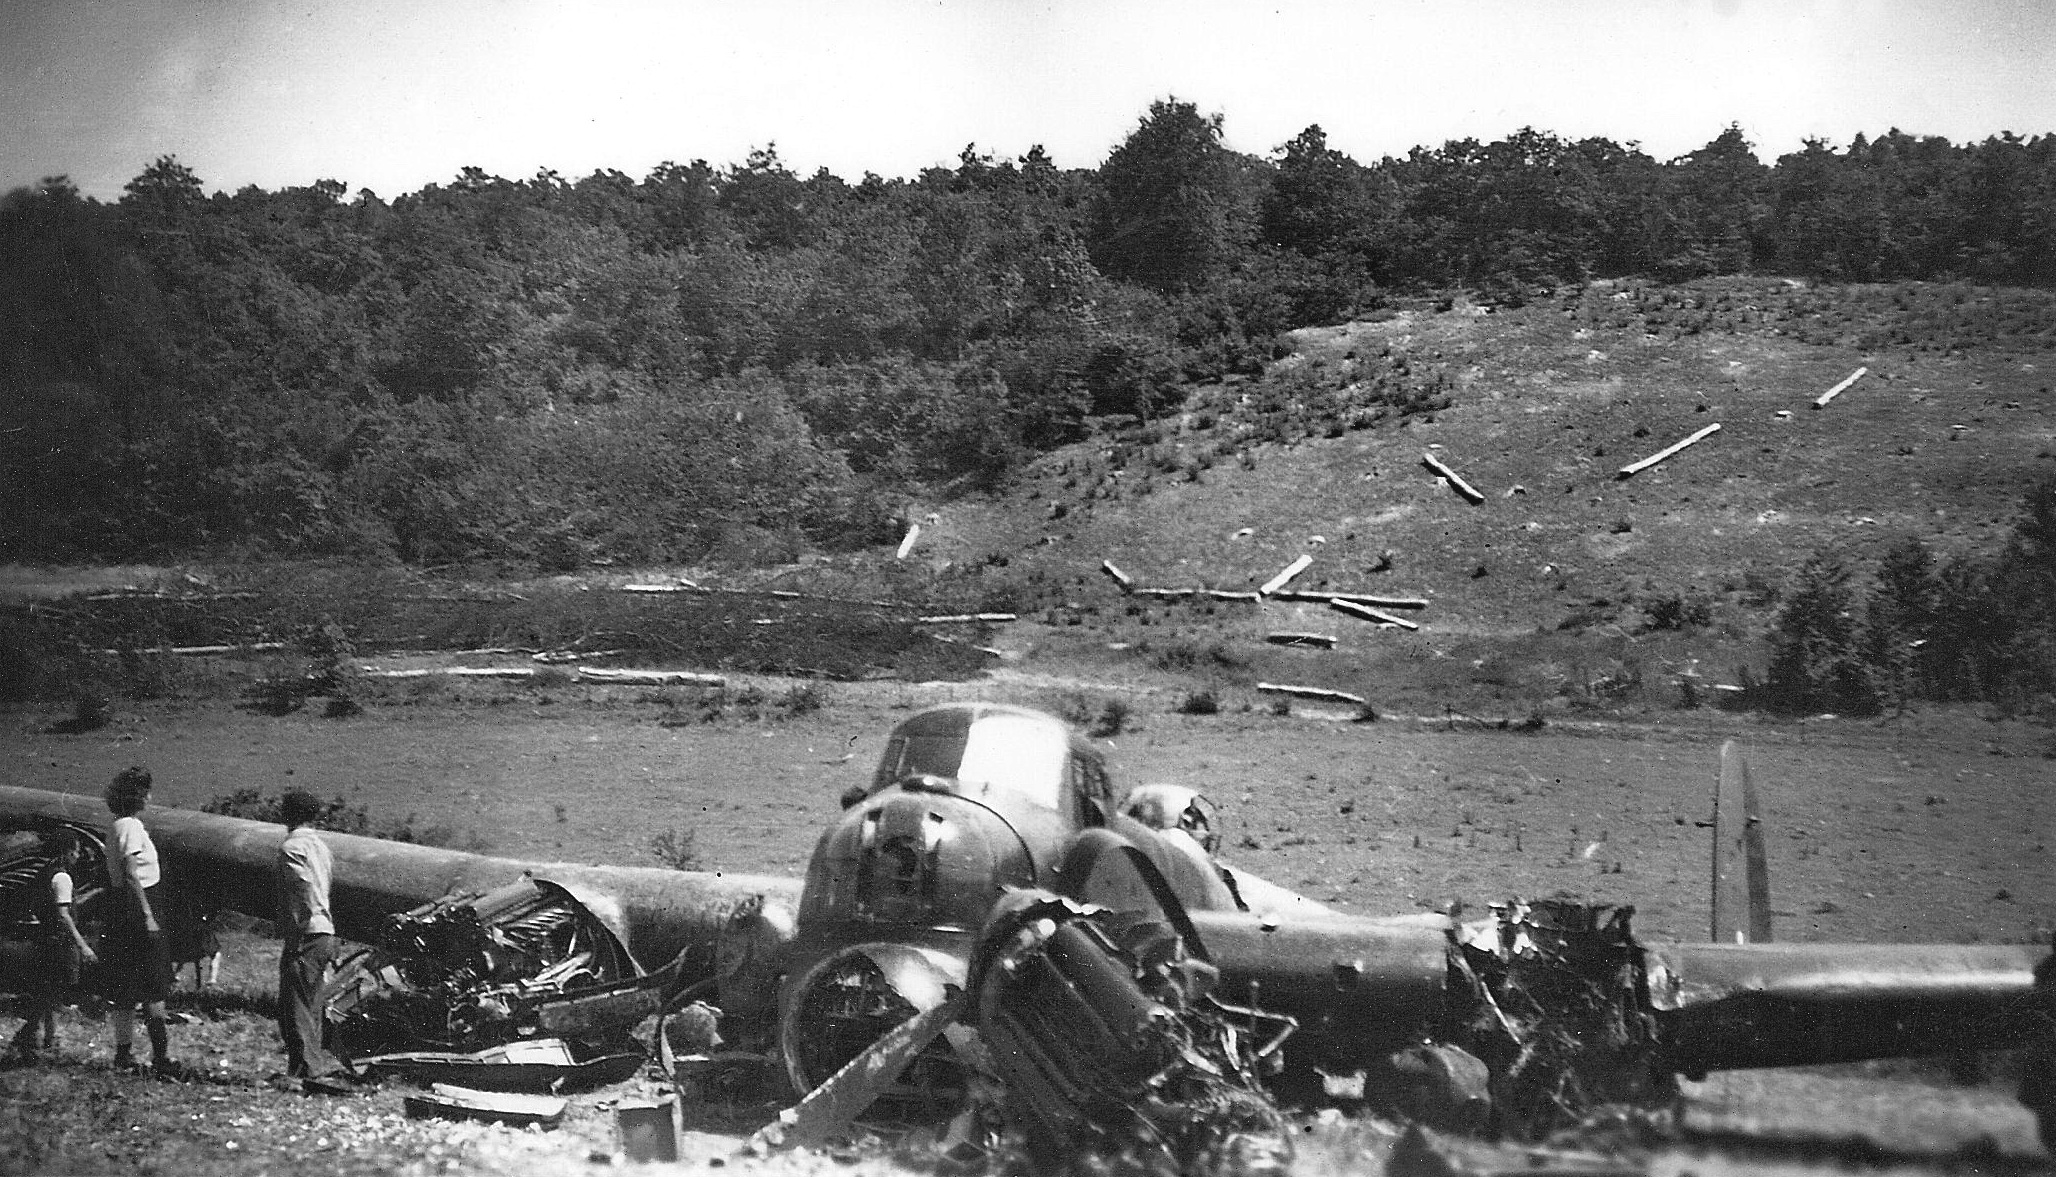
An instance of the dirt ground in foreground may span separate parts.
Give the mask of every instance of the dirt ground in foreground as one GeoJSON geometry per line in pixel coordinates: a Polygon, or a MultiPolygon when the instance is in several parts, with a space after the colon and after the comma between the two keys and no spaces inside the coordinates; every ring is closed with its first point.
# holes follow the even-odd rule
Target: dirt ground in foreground
{"type": "MultiPolygon", "coordinates": [[[[1107,741],[1119,780],[1197,783],[1218,802],[1227,858],[1353,912],[1383,913],[1563,892],[1636,905],[1643,934],[1706,935],[1711,795],[1722,739],[1746,744],[1764,797],[1778,935],[1783,939],[1984,942],[2045,938],[2056,923],[2056,888],[2046,860],[2056,824],[2041,796],[2056,775],[2035,734],[1957,716],[1874,723],[1769,724],[1705,712],[1671,726],[1547,728],[1538,733],[1447,731],[1411,723],[1354,724],[1306,712],[1178,716],[1142,693],[1124,730],[1107,741]]],[[[1052,683],[1002,675],[982,683],[827,687],[823,710],[794,719],[685,724],[647,694],[584,688],[452,696],[419,705],[382,704],[353,719],[273,718],[214,704],[144,706],[97,733],[57,735],[64,712],[0,714],[0,783],[91,794],[128,763],[154,770],[159,804],[188,807],[248,785],[344,796],[386,820],[413,819],[514,857],[653,865],[656,834],[691,831],[703,869],[799,873],[842,788],[868,773],[889,727],[916,707],[954,697],[1048,703],[1052,683]]],[[[115,1171],[530,1172],[608,1170],[616,1089],[580,1098],[564,1131],[544,1134],[405,1121],[395,1091],[337,1105],[253,1088],[277,1052],[264,1016],[267,942],[237,937],[242,996],[179,1033],[221,1082],[183,1088],[116,1076],[102,1067],[104,1026],[83,1025],[65,1067],[0,1076],[0,1169],[42,1172],[67,1159],[115,1171]],[[56,1108],[88,1109],[113,1149],[5,1156],[10,1123],[34,1125],[56,1108]]],[[[2031,1120],[1996,1087],[1950,1096],[1905,1083],[1789,1089],[1779,1080],[1708,1087],[1709,1131],[1777,1132],[1779,1109],[1910,1124],[1909,1106],[1958,1125],[1958,1141],[1994,1140],[2007,1158],[2034,1157],[2031,1120]],[[1976,1102],[1977,1129],[1948,1110],[1976,1102]]],[[[734,1157],[736,1134],[694,1133],[682,1172],[910,1172],[887,1152],[813,1152],[762,1163],[734,1157]]],[[[1370,1124],[1310,1122],[1298,1172],[1379,1172],[1393,1141],[1370,1124]]],[[[1652,1173],[1822,1172],[1821,1164],[1717,1142],[1659,1154],[1652,1173]]],[[[1976,1164],[1939,1160],[1893,1171],[1928,1172],[1976,1164]]]]}

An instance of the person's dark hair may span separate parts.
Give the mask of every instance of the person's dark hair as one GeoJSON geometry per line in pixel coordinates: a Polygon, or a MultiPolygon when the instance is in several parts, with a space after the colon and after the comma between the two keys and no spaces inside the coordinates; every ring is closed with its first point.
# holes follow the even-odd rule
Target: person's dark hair
{"type": "Polygon", "coordinates": [[[108,809],[117,816],[130,816],[141,811],[144,807],[152,786],[152,776],[148,769],[140,766],[135,766],[119,771],[105,791],[105,799],[108,809]]]}
{"type": "Polygon", "coordinates": [[[41,845],[42,849],[49,857],[53,867],[77,856],[81,846],[78,834],[69,828],[61,828],[43,837],[41,845]]]}
{"type": "Polygon", "coordinates": [[[50,857],[43,865],[43,879],[48,879],[70,862],[78,861],[78,831],[69,827],[61,827],[56,832],[43,834],[43,853],[50,857]]]}
{"type": "Polygon", "coordinates": [[[311,823],[321,815],[325,807],[313,794],[301,789],[295,789],[286,792],[281,798],[280,813],[282,822],[290,827],[311,823]]]}

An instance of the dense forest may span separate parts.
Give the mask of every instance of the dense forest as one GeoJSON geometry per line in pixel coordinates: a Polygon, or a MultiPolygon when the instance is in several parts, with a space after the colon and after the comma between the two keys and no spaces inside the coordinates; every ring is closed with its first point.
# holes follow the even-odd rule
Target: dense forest
{"type": "Polygon", "coordinates": [[[1221,118],[1174,99],[1157,102],[1096,169],[1061,169],[1038,148],[1010,161],[966,147],[957,163],[905,179],[794,174],[770,147],[728,166],[664,163],[639,180],[618,172],[508,180],[467,167],[451,182],[388,200],[327,180],[302,188],[214,193],[172,156],[148,165],[113,204],[84,198],[60,176],[0,200],[0,559],[122,559],[204,554],[357,555],[431,564],[481,560],[562,569],[593,560],[777,559],[807,545],[854,546],[889,538],[912,490],[990,486],[1027,454],[1085,436],[1098,416],[1148,417],[1177,403],[1186,384],[1260,367],[1284,330],[1370,311],[1395,294],[1461,287],[1500,304],[1597,277],[1769,272],[1837,281],[1939,279],[2056,287],[2056,137],[1997,136],[1969,146],[1895,132],[1838,148],[1816,141],[1766,167],[1737,128],[1669,162],[1603,139],[1569,141],[1529,128],[1490,144],[1467,139],[1364,165],[1329,147],[1316,126],[1260,159],[1224,147],[1221,118]]]}

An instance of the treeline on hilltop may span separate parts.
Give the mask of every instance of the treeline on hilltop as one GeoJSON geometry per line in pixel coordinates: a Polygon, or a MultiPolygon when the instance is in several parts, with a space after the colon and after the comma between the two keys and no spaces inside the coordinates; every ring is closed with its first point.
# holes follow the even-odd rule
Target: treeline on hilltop
{"type": "Polygon", "coordinates": [[[2001,136],[1966,146],[1894,132],[1838,150],[1816,142],[1766,168],[1734,127],[1693,153],[1661,163],[1633,147],[1524,130],[1493,144],[1465,140],[1366,165],[1330,148],[1314,126],[1262,160],[1223,147],[1220,116],[1162,100],[1097,169],[1059,169],[1039,148],[1014,161],[976,152],[907,180],[794,174],[770,148],[730,166],[662,164],[640,180],[615,172],[509,180],[475,170],[390,201],[334,183],[213,195],[174,157],[152,162],[113,204],[83,198],[60,177],[0,201],[0,559],[127,558],[215,552],[376,555],[429,564],[488,559],[563,568],[596,558],[645,561],[784,557],[805,544],[856,546],[886,539],[914,487],[991,485],[1026,454],[1084,436],[1096,415],[1149,416],[1175,403],[1188,382],[1260,368],[1285,330],[1373,309],[1389,292],[1462,286],[1509,304],[1551,285],[1633,274],[1669,281],[1753,269],[1848,281],[1951,278],[2056,286],[2056,138],[2001,136]]]}

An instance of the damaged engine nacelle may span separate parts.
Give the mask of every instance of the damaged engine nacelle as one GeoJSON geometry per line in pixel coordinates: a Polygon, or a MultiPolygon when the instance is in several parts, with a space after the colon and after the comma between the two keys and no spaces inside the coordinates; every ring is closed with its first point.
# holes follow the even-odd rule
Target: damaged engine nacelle
{"type": "Polygon", "coordinates": [[[1577,1122],[1602,1104],[1655,1105],[1675,1094],[1675,1080],[1665,1060],[1659,1025],[1651,1010],[1646,954],[1629,929],[1634,908],[1590,905],[1565,898],[1494,905],[1492,919],[1463,927],[1451,947],[1451,1013],[1437,1037],[1481,1060],[1489,1074],[1491,1120],[1500,1132],[1532,1138],[1577,1122]]]}
{"type": "Polygon", "coordinates": [[[1291,1021],[1219,1004],[1209,994],[1218,977],[1211,965],[1188,956],[1180,938],[1163,922],[1025,893],[1004,904],[982,937],[966,986],[979,1034],[1002,1089],[1001,1115],[1024,1136],[1039,1171],[1053,1171],[1088,1158],[1126,1159],[1142,1170],[1208,1174],[1282,1172],[1292,1153],[1284,1120],[1257,1080],[1292,1027],[1291,1021]]]}
{"type": "Polygon", "coordinates": [[[565,886],[525,877],[493,891],[445,898],[388,918],[374,949],[347,960],[324,991],[323,1005],[337,1045],[352,1056],[429,1046],[450,1050],[477,1050],[541,1033],[594,1040],[621,1036],[661,1004],[659,995],[641,983],[646,974],[615,933],[565,886]]]}

